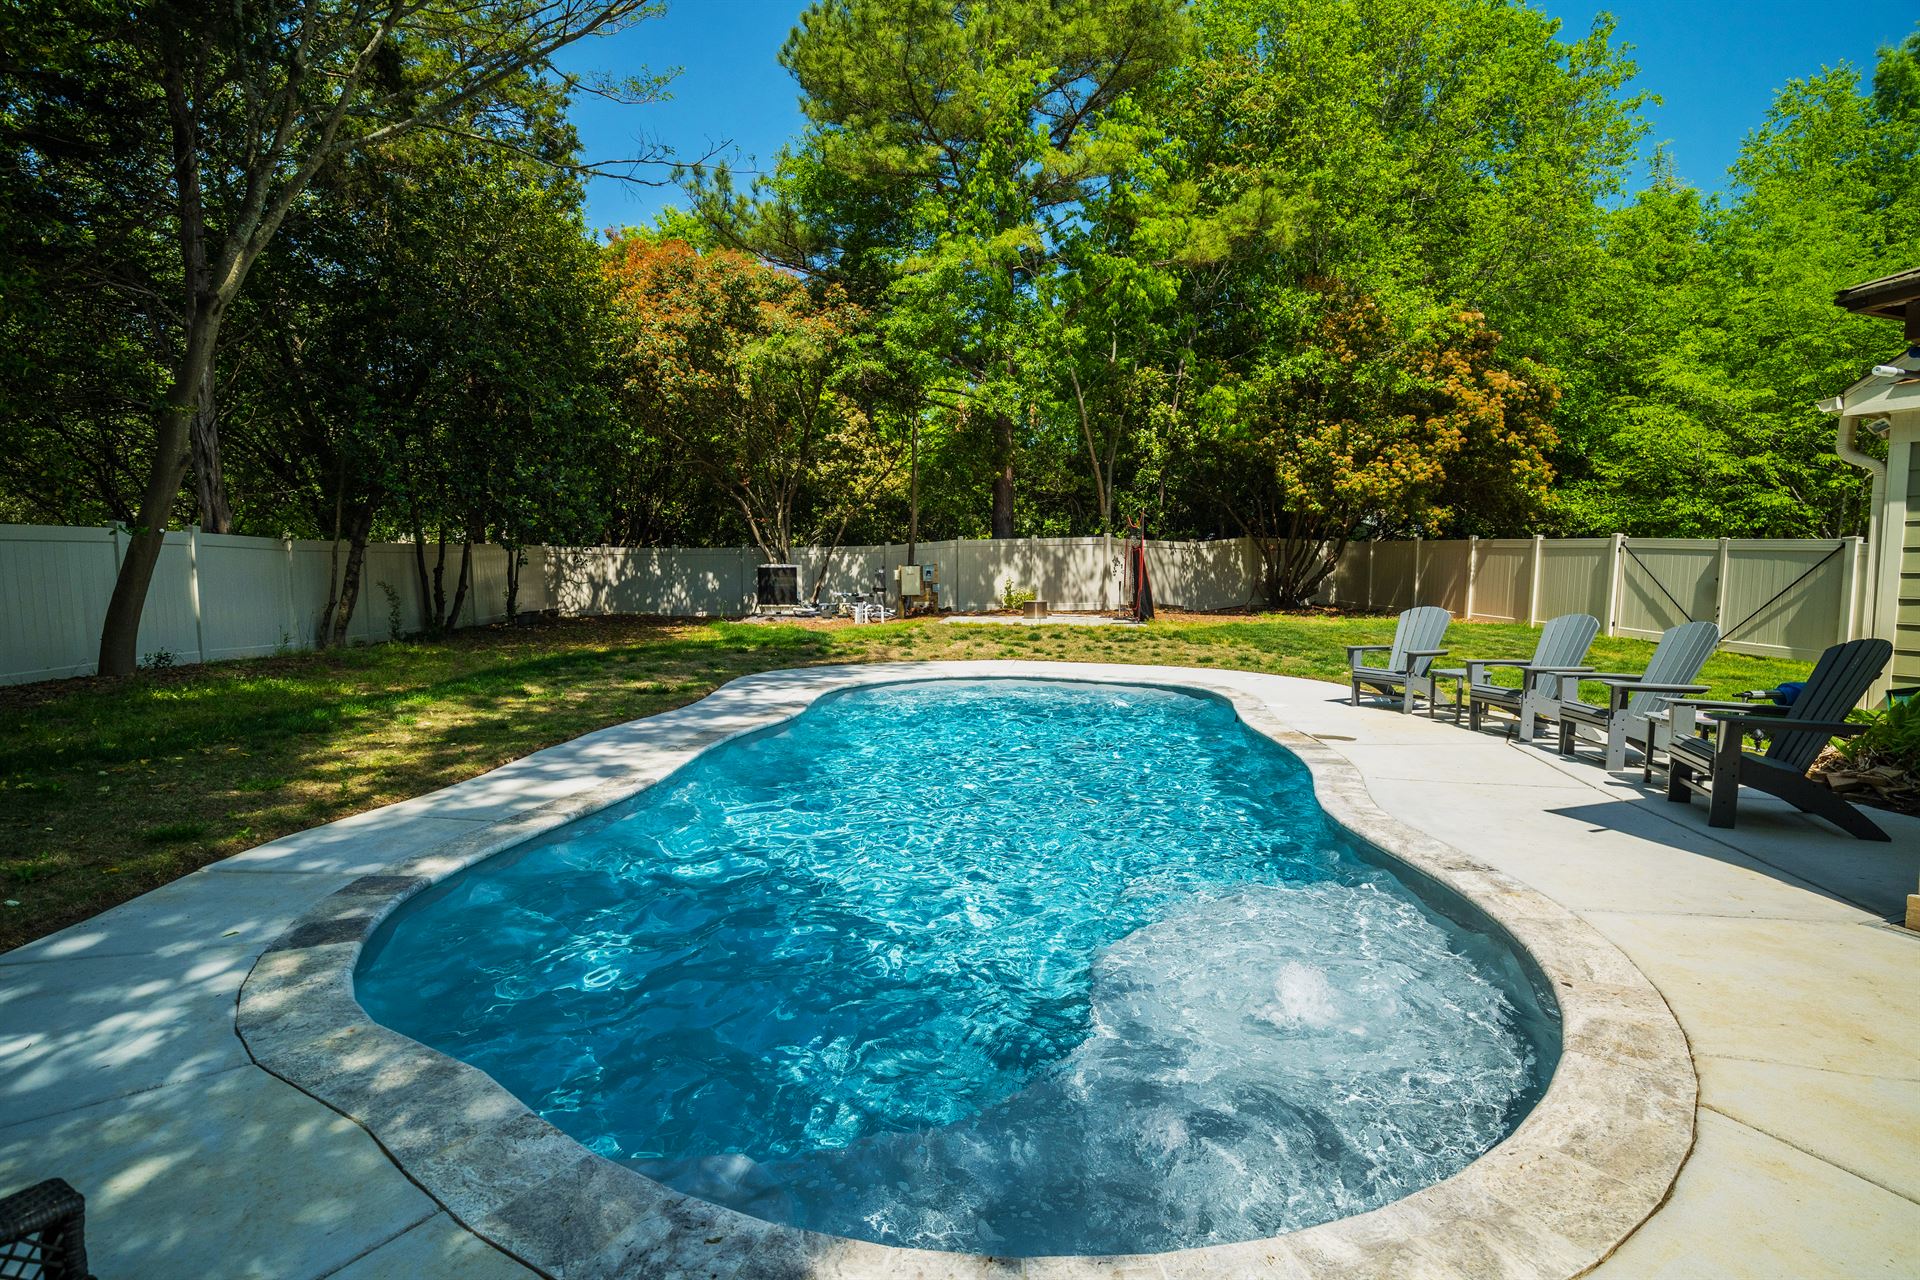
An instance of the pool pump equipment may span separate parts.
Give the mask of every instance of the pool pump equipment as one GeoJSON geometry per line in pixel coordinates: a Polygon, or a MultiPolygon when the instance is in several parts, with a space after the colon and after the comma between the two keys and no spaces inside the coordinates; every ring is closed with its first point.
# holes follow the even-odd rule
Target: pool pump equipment
{"type": "Polygon", "coordinates": [[[903,615],[919,611],[933,611],[938,609],[939,587],[939,568],[937,564],[919,565],[900,565],[896,571],[896,592],[900,599],[903,615]]]}

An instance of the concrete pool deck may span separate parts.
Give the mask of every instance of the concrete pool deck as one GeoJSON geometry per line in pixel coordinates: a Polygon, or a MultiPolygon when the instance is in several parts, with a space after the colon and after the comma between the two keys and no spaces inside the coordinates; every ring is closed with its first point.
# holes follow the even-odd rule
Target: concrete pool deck
{"type": "MultiPolygon", "coordinates": [[[[1894,845],[1863,845],[1748,792],[1737,831],[1709,832],[1703,806],[1674,806],[1594,767],[1417,717],[1346,706],[1336,685],[1220,671],[1019,663],[939,664],[983,673],[1226,683],[1259,697],[1279,719],[1351,760],[1386,813],[1542,891],[1620,947],[1659,989],[1689,1038],[1700,1087],[1694,1151],[1664,1205],[1595,1274],[1611,1276],[1907,1276],[1920,1226],[1920,1163],[1910,1141],[1920,1122],[1920,937],[1889,926],[1920,870],[1920,822],[1889,817],[1894,845]]],[[[59,1174],[87,1194],[94,1269],[106,1280],[118,1275],[478,1276],[531,1274],[466,1231],[398,1169],[362,1128],[254,1065],[233,1027],[236,994],[257,959],[294,919],[361,876],[550,802],[622,779],[634,786],[666,771],[664,744],[693,732],[710,743],[743,726],[695,707],[589,735],[444,791],[259,847],[0,959],[0,1189],[59,1174]]]]}

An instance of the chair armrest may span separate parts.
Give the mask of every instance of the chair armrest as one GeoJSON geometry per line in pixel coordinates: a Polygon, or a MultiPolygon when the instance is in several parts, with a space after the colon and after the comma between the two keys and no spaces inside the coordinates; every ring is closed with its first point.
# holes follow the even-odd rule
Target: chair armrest
{"type": "Polygon", "coordinates": [[[1607,688],[1610,710],[1617,711],[1624,707],[1626,700],[1633,694],[1643,692],[1669,694],[1704,693],[1711,687],[1701,684],[1659,684],[1636,680],[1602,680],[1602,684],[1607,688]]]}
{"type": "Polygon", "coordinates": [[[1527,659],[1470,659],[1464,659],[1465,679],[1469,686],[1482,683],[1484,671],[1490,667],[1519,667],[1525,663],[1527,659]]]}
{"type": "Polygon", "coordinates": [[[1434,650],[1409,650],[1405,652],[1408,657],[1433,657],[1444,656],[1450,651],[1446,649],[1436,649],[1434,650]]]}
{"type": "Polygon", "coordinates": [[[1560,679],[1579,676],[1590,669],[1583,666],[1556,666],[1536,665],[1529,663],[1518,667],[1522,674],[1522,687],[1529,692],[1534,690],[1538,682],[1544,678],[1551,679],[1560,679]]]}
{"type": "Polygon", "coordinates": [[[1568,675],[1584,673],[1592,670],[1585,666],[1558,666],[1536,665],[1529,659],[1466,659],[1466,665],[1470,668],[1489,668],[1494,667],[1513,668],[1527,674],[1568,675]]]}
{"type": "Polygon", "coordinates": [[[1775,717],[1763,716],[1732,715],[1714,717],[1719,725],[1743,733],[1748,725],[1778,733],[1819,732],[1834,737],[1850,737],[1865,731],[1870,725],[1857,722],[1785,721],[1775,717]]]}
{"type": "MultiPolygon", "coordinates": [[[[1601,682],[1611,687],[1619,687],[1638,692],[1675,693],[1684,694],[1706,692],[1711,687],[1703,684],[1672,684],[1652,683],[1639,680],[1608,680],[1601,682]]],[[[1681,699],[1698,705],[1704,700],[1696,699],[1681,699]]],[[[1750,706],[1752,704],[1727,704],[1731,705],[1750,706]]]]}
{"type": "Polygon", "coordinates": [[[63,1223],[71,1223],[84,1213],[84,1200],[80,1193],[62,1179],[51,1178],[0,1199],[0,1243],[15,1243],[30,1235],[43,1234],[63,1223]]]}
{"type": "Polygon", "coordinates": [[[1346,645],[1345,648],[1350,669],[1357,669],[1361,664],[1362,655],[1374,652],[1387,652],[1391,650],[1392,645],[1372,644],[1364,645],[1346,645]]]}

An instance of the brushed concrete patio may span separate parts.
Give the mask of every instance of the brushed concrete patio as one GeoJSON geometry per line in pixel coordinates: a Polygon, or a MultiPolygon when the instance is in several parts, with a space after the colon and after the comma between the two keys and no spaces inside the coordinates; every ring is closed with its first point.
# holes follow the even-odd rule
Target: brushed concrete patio
{"type": "MultiPolygon", "coordinates": [[[[1421,718],[1343,705],[1344,690],[1320,682],[1212,671],[1353,761],[1386,812],[1542,890],[1618,944],[1659,988],[1689,1036],[1701,1085],[1696,1145],[1667,1202],[1596,1274],[1612,1277],[1911,1276],[1920,1223],[1920,1165],[1909,1140],[1920,1121],[1920,936],[1890,925],[1920,873],[1920,821],[1887,818],[1893,846],[1860,844],[1749,792],[1736,831],[1709,831],[1703,805],[1675,806],[1595,767],[1421,718]]],[[[461,1228],[395,1167],[364,1130],[252,1064],[233,1027],[235,993],[267,943],[323,896],[421,849],[620,777],[643,783],[668,768],[661,742],[691,730],[715,742],[742,724],[720,699],[583,737],[444,791],[259,847],[0,959],[0,1190],[59,1174],[87,1195],[93,1269],[101,1276],[499,1276],[532,1274],[461,1228]]],[[[982,672],[1075,675],[1074,664],[979,663],[982,672]]]]}

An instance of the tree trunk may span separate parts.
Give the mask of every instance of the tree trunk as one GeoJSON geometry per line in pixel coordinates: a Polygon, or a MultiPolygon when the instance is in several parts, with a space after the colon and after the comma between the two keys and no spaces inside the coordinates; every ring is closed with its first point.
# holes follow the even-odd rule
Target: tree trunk
{"type": "Polygon", "coordinates": [[[417,497],[410,495],[409,502],[419,602],[421,613],[420,628],[423,633],[431,633],[434,629],[434,621],[429,614],[431,607],[429,576],[424,553],[424,538],[417,497]]]}
{"type": "Polygon", "coordinates": [[[432,616],[431,629],[436,635],[445,629],[445,600],[444,577],[446,542],[444,525],[437,533],[437,548],[435,564],[432,573],[432,616]]]}
{"type": "Polygon", "coordinates": [[[197,499],[203,532],[227,534],[232,532],[233,521],[224,480],[220,451],[218,417],[213,374],[211,366],[202,381],[190,427],[190,444],[197,499]]]}
{"type": "Polygon", "coordinates": [[[342,464],[338,469],[332,543],[329,564],[329,594],[315,638],[316,647],[323,648],[327,647],[333,617],[339,598],[339,560],[344,524],[345,469],[342,464]]]}
{"type": "Polygon", "coordinates": [[[346,566],[340,585],[338,602],[333,614],[333,628],[329,643],[330,647],[341,648],[347,645],[349,627],[356,604],[364,569],[366,547],[374,515],[371,503],[356,506],[351,515],[349,525],[349,549],[346,566]]]}
{"type": "Polygon", "coordinates": [[[519,590],[520,571],[524,563],[524,557],[518,544],[509,542],[503,537],[501,541],[507,554],[505,607],[507,621],[511,626],[517,619],[517,602],[519,590]]]}
{"type": "Polygon", "coordinates": [[[197,122],[185,95],[185,71],[177,60],[169,59],[164,79],[172,141],[172,176],[178,215],[185,322],[184,341],[158,416],[155,445],[137,518],[103,621],[96,671],[103,676],[123,676],[135,670],[140,619],[175,500],[190,461],[189,436],[191,419],[210,373],[226,299],[210,288],[201,204],[197,122]]]}
{"type": "Polygon", "coordinates": [[[473,541],[471,537],[463,541],[460,565],[454,596],[443,623],[444,629],[449,632],[457,629],[460,610],[468,594],[472,578],[472,565],[473,541]]]}
{"type": "Polygon", "coordinates": [[[182,365],[158,415],[156,445],[137,517],[103,620],[97,670],[102,676],[124,676],[136,668],[139,623],[155,566],[163,544],[164,532],[189,463],[188,436],[196,388],[207,367],[215,324],[197,316],[191,323],[182,365]]]}
{"type": "Polygon", "coordinates": [[[996,470],[993,483],[992,538],[1007,539],[1014,537],[1014,498],[1013,425],[1011,417],[1003,413],[994,417],[994,457],[996,470]]]}

